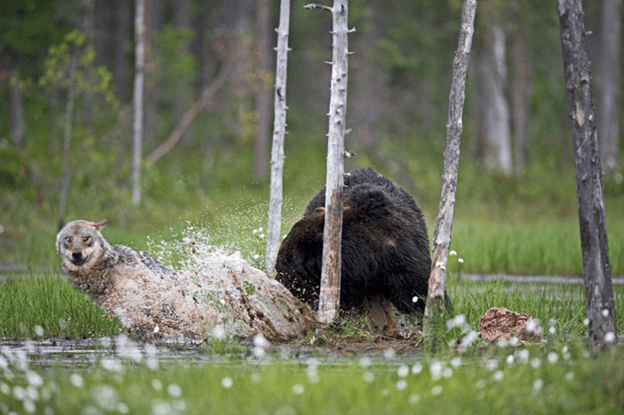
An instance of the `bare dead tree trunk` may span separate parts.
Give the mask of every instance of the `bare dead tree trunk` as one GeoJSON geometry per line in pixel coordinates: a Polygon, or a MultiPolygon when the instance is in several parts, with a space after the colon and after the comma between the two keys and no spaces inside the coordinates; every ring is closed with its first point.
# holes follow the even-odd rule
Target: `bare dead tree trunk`
{"type": "Polygon", "coordinates": [[[600,134],[600,151],[602,170],[607,174],[612,174],[617,170],[619,127],[621,113],[619,109],[620,79],[620,72],[621,62],[620,58],[621,40],[621,0],[603,0],[600,30],[600,34],[599,79],[599,99],[598,130],[600,134]]]}
{"type": "Polygon", "coordinates": [[[270,191],[267,234],[266,267],[267,272],[272,273],[275,265],[280,243],[280,239],[283,186],[284,142],[284,138],[286,131],[286,111],[287,63],[290,11],[290,0],[281,0],[279,24],[277,31],[277,52],[276,73],[274,97],[274,123],[272,143],[270,191]]]}
{"type": "Polygon", "coordinates": [[[461,22],[457,52],[454,59],[446,138],[446,146],[444,157],[441,198],[433,239],[432,271],[429,281],[427,302],[424,317],[424,328],[426,336],[431,334],[434,322],[437,317],[443,314],[445,307],[445,289],[446,267],[451,236],[460,151],[463,106],[465,97],[465,86],[470,57],[471,46],[474,29],[474,21],[477,4],[477,0],[463,0],[461,22]]]}
{"type": "Polygon", "coordinates": [[[72,54],[68,76],[69,81],[68,88],[64,134],[63,157],[63,174],[61,190],[59,201],[58,226],[60,230],[65,224],[66,203],[67,201],[71,172],[70,161],[71,139],[73,115],[75,98],[75,86],[74,79],[78,55],[78,48],[72,54]]]}
{"type": "Polygon", "coordinates": [[[558,6],[563,57],[565,82],[573,140],[574,158],[583,264],[589,339],[592,347],[598,348],[617,341],[617,331],[608,247],[601,179],[601,171],[595,115],[594,113],[589,64],[585,41],[584,15],[581,0],[558,0],[558,6]]]}
{"type": "Polygon", "coordinates": [[[259,178],[265,177],[267,172],[268,139],[270,118],[270,103],[271,93],[270,82],[271,74],[269,62],[270,12],[270,0],[258,0],[256,22],[257,40],[258,72],[260,76],[256,92],[256,108],[257,116],[256,133],[254,143],[254,175],[259,178]]]}
{"type": "Polygon", "coordinates": [[[325,217],[323,243],[323,251],[319,307],[317,315],[317,321],[321,326],[331,324],[338,313],[340,303],[342,222],[343,206],[342,195],[344,180],[344,140],[346,132],[347,91],[348,79],[348,0],[334,0],[333,7],[316,4],[306,5],[306,9],[318,8],[331,11],[333,23],[332,34],[333,38],[332,55],[332,65],[329,116],[325,217]]]}
{"type": "Polygon", "coordinates": [[[145,29],[144,24],[144,0],[136,0],[135,39],[135,69],[134,92],[134,119],[133,130],[134,134],[133,147],[133,165],[132,188],[132,204],[136,206],[141,202],[141,165],[142,147],[143,125],[143,88],[144,66],[144,33],[145,29]]]}

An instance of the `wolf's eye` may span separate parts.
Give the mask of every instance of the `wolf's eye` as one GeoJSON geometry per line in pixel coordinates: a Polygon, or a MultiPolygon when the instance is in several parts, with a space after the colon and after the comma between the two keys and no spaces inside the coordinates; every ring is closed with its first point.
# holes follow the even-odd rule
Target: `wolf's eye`
{"type": "Polygon", "coordinates": [[[90,245],[91,241],[91,236],[87,236],[89,235],[82,237],[84,243],[88,245],[90,245]]]}
{"type": "Polygon", "coordinates": [[[72,238],[68,236],[64,238],[64,241],[69,244],[70,243],[72,242],[72,238]]]}

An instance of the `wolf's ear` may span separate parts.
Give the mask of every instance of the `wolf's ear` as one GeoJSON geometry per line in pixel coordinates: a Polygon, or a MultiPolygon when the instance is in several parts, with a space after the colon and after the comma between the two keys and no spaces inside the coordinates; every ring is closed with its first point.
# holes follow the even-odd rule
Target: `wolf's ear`
{"type": "Polygon", "coordinates": [[[99,231],[107,224],[107,220],[106,219],[98,222],[92,222],[92,224],[97,231],[99,231]]]}

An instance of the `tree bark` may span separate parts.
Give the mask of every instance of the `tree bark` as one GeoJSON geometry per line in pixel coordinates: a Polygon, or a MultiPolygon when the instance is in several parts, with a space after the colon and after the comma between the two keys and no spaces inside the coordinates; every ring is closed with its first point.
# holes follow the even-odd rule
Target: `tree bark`
{"type": "Polygon", "coordinates": [[[283,186],[284,148],[284,138],[286,131],[286,115],[287,63],[290,11],[290,0],[281,0],[279,24],[277,31],[277,51],[276,74],[274,97],[274,123],[272,144],[270,190],[267,235],[266,266],[267,273],[272,273],[275,265],[280,243],[281,217],[283,186]]]}
{"type": "Polygon", "coordinates": [[[71,140],[72,126],[75,98],[75,84],[74,79],[78,57],[78,49],[75,49],[71,58],[68,76],[69,81],[66,108],[66,115],[64,133],[63,158],[63,174],[61,190],[59,201],[58,226],[59,230],[64,226],[65,222],[66,204],[68,195],[71,172],[70,160],[71,140]]]}
{"type": "Polygon", "coordinates": [[[600,152],[602,168],[606,175],[610,175],[617,171],[620,114],[619,105],[620,84],[621,16],[622,0],[603,0],[602,5],[600,42],[599,71],[599,97],[598,130],[600,134],[600,152]]]}
{"type": "Polygon", "coordinates": [[[346,132],[347,91],[348,79],[348,0],[334,0],[333,7],[315,4],[306,5],[306,8],[318,8],[331,11],[333,24],[332,31],[333,40],[332,53],[332,65],[330,95],[326,187],[326,198],[321,281],[317,322],[322,326],[331,324],[338,313],[340,304],[342,223],[343,205],[342,196],[344,180],[344,140],[346,132]]]}
{"type": "Polygon", "coordinates": [[[141,198],[141,164],[142,148],[143,126],[143,88],[144,66],[144,36],[145,32],[144,21],[144,0],[136,0],[135,37],[135,69],[134,92],[134,119],[133,130],[134,134],[133,147],[133,165],[132,188],[132,204],[135,206],[139,205],[141,198]]]}
{"type": "Polygon", "coordinates": [[[470,57],[471,46],[474,29],[474,21],[477,4],[477,0],[463,0],[462,7],[462,14],[458,46],[453,65],[453,73],[449,103],[448,122],[446,128],[446,146],[444,157],[441,198],[433,239],[432,271],[429,281],[427,302],[424,317],[424,329],[426,335],[431,335],[434,323],[438,316],[442,315],[445,309],[445,290],[446,268],[449,247],[451,242],[451,236],[458,170],[459,164],[463,106],[465,97],[465,86],[470,57]]]}
{"type": "Polygon", "coordinates": [[[601,172],[596,125],[591,88],[589,62],[585,42],[584,14],[581,0],[558,0],[558,6],[563,57],[565,82],[572,133],[583,265],[589,338],[590,343],[595,349],[617,341],[617,330],[609,258],[604,206],[602,193],[601,172]]]}
{"type": "Polygon", "coordinates": [[[256,131],[254,143],[254,175],[258,178],[266,177],[267,169],[268,140],[270,117],[270,104],[271,92],[270,83],[271,73],[269,61],[270,11],[270,4],[269,0],[258,0],[256,22],[258,69],[259,79],[257,83],[256,98],[256,108],[257,118],[256,131]]]}

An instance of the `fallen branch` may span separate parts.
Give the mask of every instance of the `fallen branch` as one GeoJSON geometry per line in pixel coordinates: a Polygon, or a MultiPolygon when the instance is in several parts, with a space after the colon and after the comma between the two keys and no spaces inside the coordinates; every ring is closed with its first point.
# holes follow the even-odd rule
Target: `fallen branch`
{"type": "Polygon", "coordinates": [[[169,152],[180,140],[190,124],[195,117],[208,101],[210,101],[219,88],[223,85],[230,71],[232,64],[229,60],[219,73],[215,80],[203,90],[199,98],[195,100],[184,114],[166,141],[154,150],[151,153],[147,158],[147,164],[153,164],[169,152]]]}

